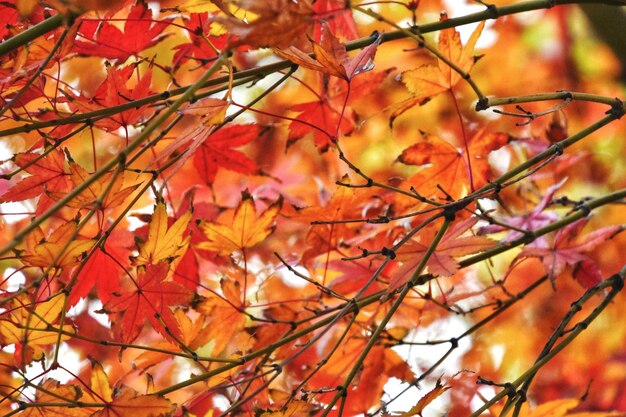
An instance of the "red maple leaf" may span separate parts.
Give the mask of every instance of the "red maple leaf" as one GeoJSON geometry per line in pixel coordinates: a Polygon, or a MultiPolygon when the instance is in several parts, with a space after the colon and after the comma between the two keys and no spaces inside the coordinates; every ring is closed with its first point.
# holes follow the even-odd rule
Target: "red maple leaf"
{"type": "Polygon", "coordinates": [[[113,294],[120,292],[120,278],[126,267],[130,264],[129,259],[130,252],[129,248],[133,246],[132,233],[121,231],[116,229],[111,234],[104,245],[104,249],[98,248],[88,260],[79,272],[68,298],[69,305],[74,305],[82,298],[86,297],[92,288],[96,288],[99,299],[105,304],[113,298],[113,294]]]}
{"type": "Polygon", "coordinates": [[[203,65],[209,62],[217,56],[216,49],[220,50],[225,47],[229,37],[226,35],[215,37],[207,35],[210,43],[202,36],[198,36],[198,34],[210,34],[211,26],[214,22],[208,18],[208,13],[191,13],[189,20],[185,23],[185,27],[189,30],[191,41],[178,45],[174,48],[176,52],[173,59],[173,65],[175,68],[190,60],[197,61],[198,65],[203,65]]]}
{"type": "Polygon", "coordinates": [[[155,265],[149,265],[144,269],[138,268],[137,278],[133,280],[134,288],[117,295],[106,304],[104,309],[107,313],[115,314],[114,323],[116,336],[125,343],[129,343],[138,337],[146,320],[150,321],[154,329],[165,335],[168,335],[159,318],[167,325],[169,331],[179,337],[180,331],[170,307],[175,306],[186,306],[190,302],[194,292],[178,282],[164,280],[169,272],[169,266],[165,261],[155,265]]]}
{"type": "Polygon", "coordinates": [[[14,185],[5,193],[0,198],[0,202],[11,202],[20,201],[36,197],[44,192],[59,193],[65,193],[72,188],[69,174],[66,170],[65,155],[60,150],[54,150],[44,155],[33,153],[25,153],[16,155],[14,159],[15,164],[24,169],[30,176],[24,178],[14,185]]]}
{"type": "Polygon", "coordinates": [[[167,27],[168,22],[160,21],[155,22],[152,17],[152,12],[144,2],[138,2],[132,8],[126,19],[123,31],[113,24],[106,21],[83,19],[80,26],[79,35],[86,40],[75,40],[73,51],[82,55],[103,57],[109,59],[116,59],[120,62],[124,62],[131,56],[158,43],[169,35],[160,33],[167,27]]]}
{"type": "Polygon", "coordinates": [[[422,140],[403,151],[398,160],[404,164],[425,166],[407,181],[421,194],[430,197],[440,192],[438,185],[450,195],[455,198],[461,197],[465,192],[485,185],[489,179],[491,168],[487,160],[488,154],[492,151],[500,148],[510,141],[510,135],[503,133],[486,133],[483,128],[468,141],[469,159],[464,148],[457,148],[448,142],[433,135],[425,135],[422,140]]]}
{"type": "Polygon", "coordinates": [[[592,250],[599,245],[624,230],[624,226],[610,226],[601,228],[587,234],[581,235],[582,230],[590,219],[585,218],[579,220],[564,227],[545,239],[539,239],[525,247],[518,257],[536,257],[541,259],[547,272],[553,283],[557,276],[562,273],[567,265],[578,266],[578,271],[575,276],[583,286],[590,287],[598,283],[602,277],[594,262],[586,253],[592,250]]]}
{"type": "MultiPolygon", "coordinates": [[[[316,16],[326,22],[333,32],[343,36],[349,40],[358,39],[358,34],[352,12],[346,0],[316,0],[313,5],[316,16]]],[[[322,32],[322,25],[316,23],[314,27],[314,39],[320,41],[322,32]]]]}
{"type": "MultiPolygon", "coordinates": [[[[129,65],[120,69],[113,67],[107,67],[107,77],[98,88],[92,98],[81,95],[77,96],[71,93],[67,93],[71,98],[69,102],[70,106],[77,110],[85,112],[94,111],[123,104],[152,94],[150,88],[152,76],[152,72],[148,71],[139,78],[133,88],[126,85],[136,69],[136,65],[129,65]]],[[[139,106],[117,113],[112,116],[96,121],[95,125],[109,132],[117,131],[120,127],[124,127],[142,122],[154,110],[148,110],[148,106],[139,106]]]]}
{"type": "Polygon", "coordinates": [[[18,13],[14,5],[7,2],[0,2],[0,39],[4,40],[6,38],[12,37],[11,29],[18,24],[18,13]]]}
{"type": "Polygon", "coordinates": [[[346,107],[343,113],[332,105],[327,98],[321,98],[316,101],[297,104],[291,107],[292,110],[300,113],[289,126],[288,147],[309,133],[313,133],[314,141],[321,151],[325,151],[331,143],[337,140],[336,133],[349,134],[355,127],[351,109],[346,107]]]}
{"type": "Polygon", "coordinates": [[[245,174],[252,174],[260,172],[259,168],[255,162],[241,152],[233,149],[244,145],[259,137],[262,134],[261,127],[255,124],[248,125],[235,125],[221,129],[209,135],[204,140],[200,139],[195,140],[202,140],[202,144],[194,154],[194,165],[204,180],[207,184],[211,184],[215,181],[215,176],[219,167],[245,174]]]}
{"type": "Polygon", "coordinates": [[[2,105],[12,108],[23,106],[36,99],[45,96],[45,92],[46,78],[41,76],[36,78],[34,82],[27,87],[25,85],[28,79],[22,78],[16,80],[11,77],[5,78],[1,84],[1,90],[3,95],[0,99],[2,101],[2,105]],[[21,91],[26,87],[25,91],[21,91]]]}

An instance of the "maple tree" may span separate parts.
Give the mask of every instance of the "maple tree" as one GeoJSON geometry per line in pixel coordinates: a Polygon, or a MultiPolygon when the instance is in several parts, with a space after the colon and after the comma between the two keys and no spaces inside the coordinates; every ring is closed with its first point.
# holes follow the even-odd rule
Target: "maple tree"
{"type": "Polygon", "coordinates": [[[0,2],[0,256],[0,411],[1,415],[104,416],[392,416],[605,417],[626,415],[625,233],[624,70],[613,42],[599,40],[584,16],[591,10],[623,10],[624,0],[517,0],[471,1],[417,0],[381,1],[313,0],[115,0],[8,0],[0,2]]]}

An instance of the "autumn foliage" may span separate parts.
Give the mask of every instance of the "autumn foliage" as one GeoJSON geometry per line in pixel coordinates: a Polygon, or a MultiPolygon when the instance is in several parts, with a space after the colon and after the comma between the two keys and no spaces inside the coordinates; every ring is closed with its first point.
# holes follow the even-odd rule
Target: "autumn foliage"
{"type": "MultiPolygon", "coordinates": [[[[626,274],[626,149],[624,92],[619,59],[594,33],[576,1],[483,1],[211,0],[162,1],[10,0],[0,1],[0,270],[0,415],[148,417],[171,416],[385,416],[602,417],[626,415],[626,298],[621,292],[626,274]]],[[[610,12],[626,4],[620,0],[603,0],[594,5],[610,12]]]]}

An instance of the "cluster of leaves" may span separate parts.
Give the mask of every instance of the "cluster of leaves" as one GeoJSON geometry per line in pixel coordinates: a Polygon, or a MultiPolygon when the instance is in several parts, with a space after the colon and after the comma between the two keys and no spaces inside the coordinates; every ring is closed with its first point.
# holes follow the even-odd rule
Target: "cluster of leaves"
{"type": "MultiPolygon", "coordinates": [[[[0,347],[0,412],[4,415],[139,416],[323,416],[390,415],[408,417],[440,413],[463,416],[611,416],[626,412],[624,299],[622,294],[626,258],[625,217],[624,130],[618,66],[610,51],[592,38],[576,5],[554,7],[554,0],[476,5],[477,12],[451,18],[440,0],[361,2],[342,0],[32,1],[0,1],[0,149],[5,158],[0,166],[0,347]],[[531,10],[542,17],[535,22],[519,18],[531,10]],[[494,43],[477,51],[487,30],[494,43]],[[460,25],[477,24],[463,41],[460,25]]],[[[605,7],[625,4],[618,0],[605,0],[605,7]]]]}

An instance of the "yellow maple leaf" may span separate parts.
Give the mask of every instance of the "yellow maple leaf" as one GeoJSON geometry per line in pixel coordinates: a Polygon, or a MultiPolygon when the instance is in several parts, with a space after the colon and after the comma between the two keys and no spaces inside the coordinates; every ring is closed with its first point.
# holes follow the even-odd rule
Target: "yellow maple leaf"
{"type": "Polygon", "coordinates": [[[276,217],[279,212],[282,205],[282,199],[280,199],[269,207],[257,218],[256,210],[254,202],[248,191],[242,192],[242,199],[240,204],[235,211],[231,225],[229,226],[206,221],[201,222],[199,226],[209,240],[200,243],[196,246],[201,249],[217,252],[223,256],[227,256],[236,251],[255,246],[267,238],[274,230],[276,217]]]}
{"type": "Polygon", "coordinates": [[[94,244],[93,240],[80,238],[77,234],[78,223],[75,221],[70,221],[55,230],[47,239],[42,229],[38,227],[25,238],[25,248],[20,258],[23,263],[27,265],[53,269],[54,268],[66,268],[77,264],[80,260],[79,258],[81,254],[91,249],[94,244]]]}
{"type": "MultiPolygon", "coordinates": [[[[137,189],[139,183],[126,187],[122,188],[124,181],[124,177],[123,173],[117,175],[112,171],[106,173],[96,181],[91,184],[81,193],[68,203],[68,207],[79,208],[89,208],[94,207],[104,209],[117,207],[123,203],[125,199],[137,189]],[[98,203],[99,198],[103,200],[98,203]]],[[[71,174],[70,179],[75,188],[81,185],[91,176],[86,170],[71,160],[69,166],[71,174]]],[[[64,195],[59,195],[58,198],[62,197],[64,195]]]]}
{"type": "Polygon", "coordinates": [[[113,391],[110,385],[109,379],[101,364],[95,361],[92,361],[91,386],[91,391],[94,395],[95,398],[99,398],[106,402],[111,402],[113,399],[113,391]]]}
{"type": "Polygon", "coordinates": [[[178,218],[170,228],[168,228],[168,217],[165,205],[162,201],[156,205],[154,213],[150,222],[147,241],[143,243],[139,244],[139,254],[135,259],[136,265],[155,265],[164,260],[169,261],[182,257],[188,247],[189,237],[184,237],[187,226],[193,214],[189,211],[178,218]]]}
{"type": "Polygon", "coordinates": [[[113,416],[120,417],[158,417],[171,415],[175,407],[169,400],[161,396],[140,394],[135,390],[125,386],[122,386],[114,390],[111,385],[108,377],[102,365],[93,359],[91,364],[92,368],[89,390],[84,390],[84,396],[80,399],[87,403],[104,403],[103,406],[91,406],[83,408],[90,417],[113,416]]]}
{"type": "Polygon", "coordinates": [[[28,407],[21,416],[28,417],[50,416],[81,417],[85,417],[88,415],[81,408],[68,407],[81,397],[82,393],[81,389],[75,385],[62,384],[58,381],[53,379],[46,379],[39,387],[34,402],[36,406],[28,407]],[[58,407],[50,404],[60,404],[58,407]],[[67,402],[67,406],[60,405],[67,402]]]}
{"type": "MultiPolygon", "coordinates": [[[[21,344],[23,352],[22,362],[27,363],[33,360],[40,360],[44,355],[43,347],[55,343],[59,340],[59,333],[50,330],[50,326],[55,324],[59,317],[64,306],[64,297],[58,296],[46,301],[37,303],[33,308],[32,302],[25,295],[15,298],[0,322],[0,333],[4,338],[4,343],[8,345],[13,344],[21,344]]],[[[72,332],[72,326],[65,326],[64,331],[72,332]]],[[[60,339],[65,340],[70,337],[65,333],[60,339]]]]}

